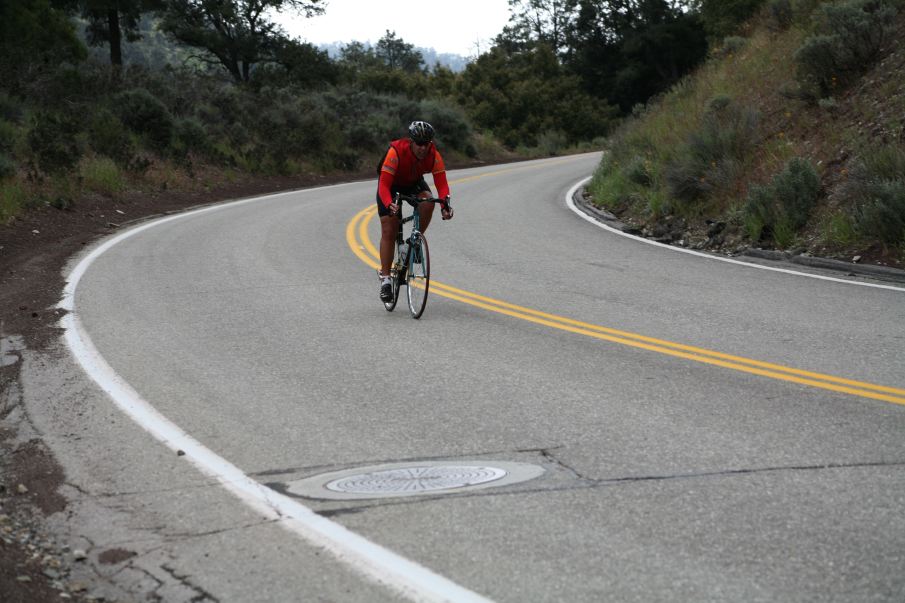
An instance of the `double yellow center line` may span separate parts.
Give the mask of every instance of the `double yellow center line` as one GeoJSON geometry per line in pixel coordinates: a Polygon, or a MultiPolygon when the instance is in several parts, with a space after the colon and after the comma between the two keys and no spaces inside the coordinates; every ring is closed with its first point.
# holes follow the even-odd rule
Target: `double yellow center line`
{"type": "MultiPolygon", "coordinates": [[[[431,279],[430,287],[432,293],[490,311],[564,331],[684,359],[770,378],[897,404],[905,405],[905,389],[872,384],[741,357],[579,321],[520,306],[453,287],[431,279]]],[[[379,269],[379,253],[367,234],[369,221],[376,215],[376,208],[371,206],[357,213],[347,225],[346,237],[349,247],[364,263],[374,268],[379,269]]]]}

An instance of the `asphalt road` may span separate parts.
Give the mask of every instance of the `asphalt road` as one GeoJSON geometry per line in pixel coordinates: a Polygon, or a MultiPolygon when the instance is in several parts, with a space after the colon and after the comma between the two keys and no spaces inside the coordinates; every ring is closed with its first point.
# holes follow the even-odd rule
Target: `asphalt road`
{"type": "Polygon", "coordinates": [[[109,378],[95,386],[65,357],[57,367],[30,367],[32,387],[66,383],[70,395],[49,403],[36,422],[55,441],[76,499],[73,533],[89,540],[93,552],[119,547],[137,553],[109,581],[129,594],[153,590],[165,600],[348,601],[484,597],[497,601],[844,601],[905,600],[905,290],[874,288],[762,270],[677,253],[607,233],[576,216],[565,204],[566,191],[595,169],[599,154],[450,172],[456,218],[428,228],[434,282],[424,318],[412,321],[402,303],[393,314],[382,309],[372,263],[379,225],[372,213],[374,183],[365,182],[283,194],[179,217],[132,234],[97,255],[77,282],[74,317],[102,359],[82,359],[109,378]],[[544,469],[541,476],[519,483],[418,496],[340,500],[302,496],[293,490],[296,481],[328,472],[392,463],[529,464],[544,469]],[[101,389],[135,400],[144,428],[128,418],[101,389]],[[262,502],[261,491],[287,503],[262,502]]]}

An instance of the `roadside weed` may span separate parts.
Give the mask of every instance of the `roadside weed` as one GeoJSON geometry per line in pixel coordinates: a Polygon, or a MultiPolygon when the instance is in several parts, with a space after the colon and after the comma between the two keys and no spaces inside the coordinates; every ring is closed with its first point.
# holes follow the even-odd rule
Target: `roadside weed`
{"type": "Polygon", "coordinates": [[[21,184],[15,181],[0,182],[0,224],[5,224],[20,213],[26,204],[27,198],[27,193],[21,184]]]}
{"type": "Polygon", "coordinates": [[[114,197],[126,188],[125,180],[119,168],[112,159],[101,156],[83,160],[80,165],[80,174],[84,186],[87,190],[114,197]]]}

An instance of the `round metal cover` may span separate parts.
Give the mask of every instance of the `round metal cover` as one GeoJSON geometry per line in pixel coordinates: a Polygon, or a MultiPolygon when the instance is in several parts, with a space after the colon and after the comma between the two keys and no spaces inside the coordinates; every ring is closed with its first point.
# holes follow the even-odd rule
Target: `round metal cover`
{"type": "Polygon", "coordinates": [[[492,461],[493,464],[445,461],[438,462],[398,463],[366,467],[329,473],[287,483],[287,489],[290,493],[313,498],[336,499],[363,499],[451,493],[474,489],[501,486],[528,480],[540,476],[544,471],[542,467],[521,463],[492,461]]]}
{"type": "Polygon", "coordinates": [[[395,469],[390,469],[336,479],[324,485],[328,490],[362,494],[372,494],[414,492],[425,492],[470,486],[497,480],[507,475],[505,470],[493,467],[473,466],[417,466],[395,469]]]}

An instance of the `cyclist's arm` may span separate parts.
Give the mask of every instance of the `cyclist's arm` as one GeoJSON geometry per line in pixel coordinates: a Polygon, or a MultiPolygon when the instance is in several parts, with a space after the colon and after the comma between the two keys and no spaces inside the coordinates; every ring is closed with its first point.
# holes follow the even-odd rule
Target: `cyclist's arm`
{"type": "Polygon", "coordinates": [[[444,162],[439,152],[435,150],[435,159],[432,174],[435,186],[437,190],[437,197],[440,199],[444,199],[450,195],[450,191],[447,180],[444,162]]]}
{"type": "Polygon", "coordinates": [[[395,148],[391,147],[387,154],[381,169],[378,187],[378,193],[381,201],[385,207],[389,207],[393,201],[391,190],[399,160],[395,148]]]}

